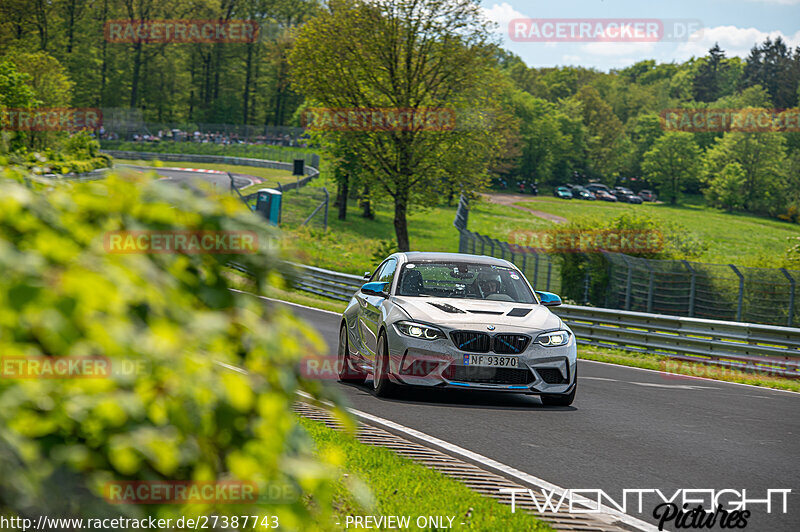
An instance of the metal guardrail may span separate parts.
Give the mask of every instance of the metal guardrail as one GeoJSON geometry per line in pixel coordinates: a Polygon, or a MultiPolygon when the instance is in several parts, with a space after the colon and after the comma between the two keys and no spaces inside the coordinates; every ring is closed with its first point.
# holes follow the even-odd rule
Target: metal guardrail
{"type": "MultiPolygon", "coordinates": [[[[180,154],[149,152],[110,150],[101,150],[101,152],[117,158],[139,160],[155,160],[179,162],[180,161],[247,166],[293,171],[293,164],[291,163],[251,158],[224,156],[189,154],[180,154]]],[[[304,178],[305,183],[319,175],[319,170],[313,166],[305,165],[307,180],[304,178]]],[[[294,184],[283,185],[284,189],[294,188],[294,184]]]]}
{"type": "Polygon", "coordinates": [[[752,371],[760,371],[800,378],[800,328],[794,328],[643,313],[619,310],[568,305],[564,305],[553,309],[571,328],[581,344],[663,355],[677,359],[752,371]]]}
{"type": "Polygon", "coordinates": [[[315,267],[292,263],[298,270],[300,275],[296,285],[297,288],[325,297],[342,301],[349,301],[352,296],[365,282],[361,276],[342,273],[315,267]]]}
{"type": "MultiPolygon", "coordinates": [[[[800,378],[800,328],[794,328],[663,315],[571,305],[564,305],[553,309],[573,330],[580,344],[662,355],[675,359],[800,378]]],[[[364,282],[362,277],[294,263],[299,272],[298,288],[321,296],[347,302],[364,282]]]]}

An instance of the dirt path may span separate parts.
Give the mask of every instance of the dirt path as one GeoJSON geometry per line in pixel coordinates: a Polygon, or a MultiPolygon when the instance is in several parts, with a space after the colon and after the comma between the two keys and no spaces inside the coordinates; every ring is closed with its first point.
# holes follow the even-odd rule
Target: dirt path
{"type": "Polygon", "coordinates": [[[532,200],[535,196],[512,194],[481,194],[488,202],[501,205],[507,206],[530,213],[537,217],[559,224],[567,223],[569,221],[564,217],[515,205],[518,202],[532,200]]]}

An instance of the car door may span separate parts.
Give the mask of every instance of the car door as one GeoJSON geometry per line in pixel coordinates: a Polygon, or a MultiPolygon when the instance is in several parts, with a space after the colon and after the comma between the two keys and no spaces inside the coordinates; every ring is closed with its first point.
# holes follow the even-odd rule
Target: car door
{"type": "MultiPolygon", "coordinates": [[[[364,294],[363,292],[359,292],[357,296],[359,303],[359,328],[361,336],[362,345],[365,350],[364,355],[372,361],[377,350],[377,341],[380,324],[381,309],[386,299],[380,296],[364,294]]],[[[378,270],[370,281],[377,282],[389,283],[389,291],[397,266],[397,259],[391,258],[386,261],[378,270]]]]}

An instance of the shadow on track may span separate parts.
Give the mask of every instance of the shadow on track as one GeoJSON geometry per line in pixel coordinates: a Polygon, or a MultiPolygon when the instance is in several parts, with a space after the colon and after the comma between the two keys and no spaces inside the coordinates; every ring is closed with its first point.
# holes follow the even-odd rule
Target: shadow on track
{"type": "Polygon", "coordinates": [[[510,410],[550,412],[567,412],[578,411],[574,406],[560,407],[544,406],[537,396],[503,392],[467,391],[406,386],[399,388],[391,397],[383,398],[375,396],[370,379],[364,385],[337,383],[337,386],[343,386],[356,390],[361,394],[373,396],[374,400],[385,403],[408,404],[423,406],[445,406],[457,408],[470,408],[488,410],[510,410]]]}

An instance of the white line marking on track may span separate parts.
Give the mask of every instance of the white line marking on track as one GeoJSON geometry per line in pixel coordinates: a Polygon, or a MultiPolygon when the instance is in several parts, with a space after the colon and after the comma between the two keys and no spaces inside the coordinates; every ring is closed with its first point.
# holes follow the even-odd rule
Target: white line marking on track
{"type": "Polygon", "coordinates": [[[270,297],[259,295],[244,291],[232,288],[229,288],[231,291],[252,296],[269,301],[288,305],[298,307],[323,313],[332,314],[332,315],[341,316],[341,313],[304,305],[270,297]]]}

